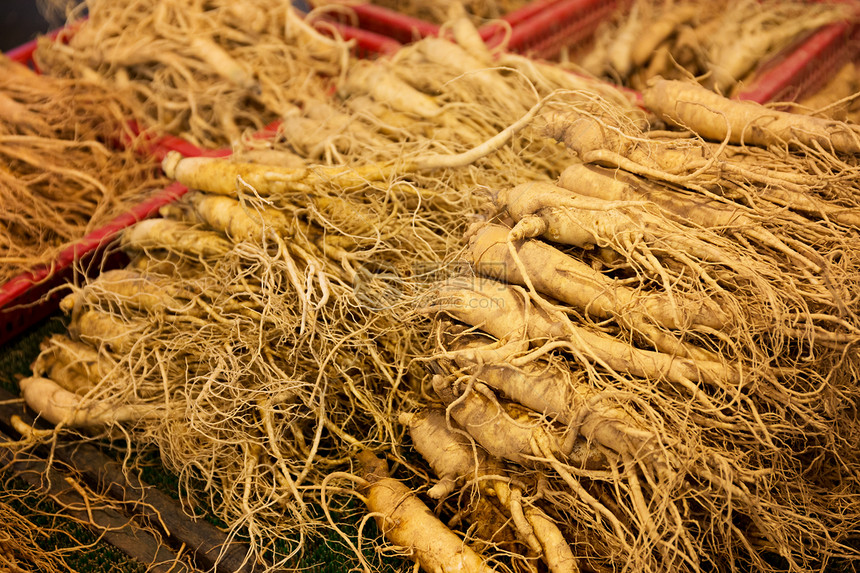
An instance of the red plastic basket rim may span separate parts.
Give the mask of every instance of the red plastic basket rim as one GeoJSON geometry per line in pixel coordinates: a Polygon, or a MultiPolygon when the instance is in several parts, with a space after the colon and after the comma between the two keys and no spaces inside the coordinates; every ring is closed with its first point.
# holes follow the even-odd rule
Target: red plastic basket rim
{"type": "Polygon", "coordinates": [[[41,283],[54,274],[72,266],[82,255],[93,251],[115,239],[122,230],[137,222],[153,216],[163,206],[179,198],[189,190],[178,182],[167,186],[149,198],[113,219],[108,223],[61,251],[53,264],[44,266],[21,274],[11,279],[0,287],[0,309],[6,309],[31,288],[41,283]]]}
{"type": "Polygon", "coordinates": [[[360,27],[367,27],[379,33],[384,30],[385,34],[402,42],[430,36],[438,36],[441,28],[436,24],[382,7],[368,2],[348,6],[354,12],[360,27]]]}
{"type": "MultiPolygon", "coordinates": [[[[821,55],[835,47],[839,48],[839,43],[852,36],[860,30],[860,24],[843,21],[822,28],[813,34],[795,50],[754,80],[752,84],[738,93],[736,98],[761,103],[770,102],[784,94],[786,89],[790,88],[792,81],[805,72],[810,66],[814,66],[821,55]]],[[[841,45],[839,59],[843,64],[854,59],[860,52],[860,42],[846,42],[841,45]]]]}
{"type": "Polygon", "coordinates": [[[503,40],[503,25],[507,24],[511,31],[508,43],[508,48],[517,51],[523,42],[522,37],[529,37],[533,30],[540,32],[547,25],[542,22],[557,22],[560,14],[559,9],[563,10],[560,16],[564,17],[564,7],[570,0],[536,0],[496,21],[489,22],[480,27],[479,32],[484,40],[492,47],[503,40]],[[535,21],[542,23],[538,26],[534,25],[535,21]]]}
{"type": "Polygon", "coordinates": [[[323,25],[329,26],[334,30],[345,40],[354,40],[359,48],[363,51],[380,55],[392,54],[397,51],[402,47],[401,43],[394,39],[371,31],[348,25],[336,22],[321,20],[313,23],[315,27],[324,29],[323,25]]]}
{"type": "MultiPolygon", "coordinates": [[[[558,33],[567,34],[572,30],[585,37],[593,36],[599,22],[615,10],[618,4],[615,0],[562,0],[531,18],[522,22],[513,29],[509,42],[509,49],[529,53],[529,49],[536,43],[542,46],[557,46],[558,42],[554,35],[558,33]]],[[[540,47],[535,54],[540,57],[552,57],[556,55],[557,50],[540,47]]]]}
{"type": "MultiPolygon", "coordinates": [[[[407,42],[419,38],[440,35],[440,28],[438,24],[398,12],[394,10],[368,2],[346,5],[354,12],[359,26],[379,32],[383,30],[391,37],[401,42],[407,42]]],[[[542,12],[553,5],[565,0],[535,0],[495,20],[482,25],[479,29],[480,35],[485,41],[492,37],[501,36],[505,28],[517,26],[542,12]]]]}

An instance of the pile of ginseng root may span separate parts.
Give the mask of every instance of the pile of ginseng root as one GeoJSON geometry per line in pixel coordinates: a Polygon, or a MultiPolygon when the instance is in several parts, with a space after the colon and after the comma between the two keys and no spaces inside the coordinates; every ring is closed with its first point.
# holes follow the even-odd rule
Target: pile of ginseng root
{"type": "Polygon", "coordinates": [[[722,94],[731,95],[754,78],[759,68],[824,26],[857,17],[849,3],[764,0],[725,0],[711,1],[689,0],[633,0],[620,3],[616,14],[598,27],[593,41],[571,57],[571,61],[595,75],[638,90],[644,89],[649,79],[656,77],[667,79],[697,79],[704,85],[722,94]]]}
{"type": "MultiPolygon", "coordinates": [[[[180,201],[125,231],[119,245],[132,259],[128,266],[70,286],[61,308],[69,314],[69,333],[45,340],[31,376],[20,380],[23,399],[55,430],[29,433],[25,447],[62,438],[126,443],[130,466],[140,451],[157,451],[164,466],[178,475],[185,506],[213,513],[271,569],[290,568],[321,535],[339,534],[361,571],[379,570],[384,556],[398,555],[428,571],[808,571],[857,566],[860,523],[856,365],[859,211],[856,198],[859,131],[848,125],[731,102],[693,83],[657,80],[644,92],[645,113],[619,92],[519,56],[489,54],[466,17],[449,23],[455,42],[429,37],[385,59],[350,61],[331,76],[297,67],[296,76],[324,87],[311,93],[265,82],[273,101],[288,102],[276,138],[263,140],[248,134],[258,124],[241,105],[215,115],[183,98],[179,132],[233,144],[231,158],[166,157],[163,172],[191,189],[180,201]],[[238,137],[221,129],[241,125],[238,137]]],[[[122,65],[93,63],[112,55],[84,43],[56,50],[58,69],[119,81],[122,65]]],[[[233,27],[212,38],[233,50],[252,28],[225,2],[196,14],[233,27]]],[[[163,56],[152,77],[197,65],[214,87],[227,81],[191,53],[163,56]]],[[[91,12],[89,35],[104,41],[128,28],[91,12]]],[[[156,115],[170,106],[154,89],[142,102],[156,115]]],[[[148,27],[167,21],[153,17],[134,32],[185,43],[148,27]]],[[[144,77],[127,76],[126,88],[140,94],[149,89],[144,77]]],[[[150,0],[153,15],[169,13],[175,2],[150,0]]],[[[140,10],[113,15],[138,19],[140,10]]]]}
{"type": "Polygon", "coordinates": [[[134,116],[124,98],[97,85],[40,75],[0,54],[0,240],[0,283],[4,283],[16,275],[53,262],[60,251],[146,198],[148,194],[162,187],[165,181],[159,172],[157,161],[140,153],[140,142],[126,124],[134,116]]]}
{"type": "Polygon", "coordinates": [[[442,311],[432,385],[441,403],[401,418],[441,480],[428,493],[437,498],[456,495],[464,514],[482,511],[476,500],[490,498],[551,570],[816,570],[843,560],[856,563],[858,514],[857,401],[857,242],[856,154],[860,149],[860,130],[848,124],[806,118],[725,99],[695,84],[658,79],[643,93],[646,106],[679,130],[640,132],[625,124],[579,114],[551,116],[546,132],[565,144],[577,159],[554,184],[535,182],[494,191],[494,217],[470,228],[464,258],[475,272],[439,284],[437,306],[442,311]]]}

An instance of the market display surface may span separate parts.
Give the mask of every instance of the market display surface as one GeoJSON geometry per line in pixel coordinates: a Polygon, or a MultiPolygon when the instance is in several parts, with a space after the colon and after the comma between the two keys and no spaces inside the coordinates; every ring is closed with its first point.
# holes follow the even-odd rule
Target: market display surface
{"type": "MultiPolygon", "coordinates": [[[[51,205],[34,194],[43,187],[116,186],[142,202],[148,189],[176,185],[176,198],[151,217],[128,226],[106,248],[124,263],[63,285],[57,320],[15,385],[20,397],[0,404],[4,479],[0,510],[22,532],[28,519],[15,500],[29,484],[57,505],[41,514],[78,521],[122,549],[122,514],[145,516],[139,545],[151,570],[274,571],[324,567],[316,548],[330,543],[343,570],[508,571],[851,571],[860,560],[860,437],[858,367],[860,268],[860,129],[847,118],[854,94],[842,87],[790,107],[730,99],[742,72],[648,70],[593,69],[603,79],[484,44],[472,10],[448,6],[442,36],[421,38],[387,54],[363,54],[328,20],[328,4],[307,15],[274,0],[189,2],[90,0],[66,38],[42,38],[33,57],[41,75],[7,64],[35,87],[16,93],[7,85],[10,142],[47,141],[68,153],[29,150],[10,191],[33,190],[36,215],[4,205],[4,213],[65,246],[99,223],[93,218],[65,236],[47,222],[87,206],[75,196],[51,205]],[[98,125],[109,131],[65,133],[44,105],[81,92],[115,123],[81,110],[72,125],[98,125]],[[120,498],[140,489],[139,469],[157,461],[178,503],[157,496],[120,498]],[[95,168],[107,183],[78,173],[91,156],[124,160],[95,168]],[[101,476],[61,477],[78,463],[114,468],[101,476]],[[192,145],[153,153],[151,140],[168,135],[192,145]],[[102,484],[72,492],[50,489],[56,482],[102,484]],[[637,93],[605,82],[638,76],[637,93]],[[194,532],[183,520],[205,517],[209,533],[194,532]],[[114,462],[96,461],[105,449],[120,455],[114,462]]],[[[17,571],[79,571],[65,552],[40,550],[34,535],[0,537],[4,566],[17,571]]],[[[51,261],[44,239],[35,238],[28,256],[8,248],[10,276],[51,261]]],[[[642,2],[625,14],[672,12],[675,24],[692,24],[694,3],[659,5],[642,2]]],[[[853,17],[843,6],[820,6],[821,20],[795,6],[808,30],[853,17]]],[[[680,31],[668,31],[647,53],[680,31]]]]}

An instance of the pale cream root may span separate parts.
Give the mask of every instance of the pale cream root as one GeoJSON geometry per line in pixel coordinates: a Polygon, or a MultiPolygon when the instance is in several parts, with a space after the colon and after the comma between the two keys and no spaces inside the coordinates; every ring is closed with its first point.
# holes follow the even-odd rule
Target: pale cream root
{"type": "Polygon", "coordinates": [[[52,380],[39,377],[27,377],[19,382],[22,396],[29,407],[41,417],[52,424],[70,427],[91,427],[122,422],[134,422],[147,418],[161,417],[165,415],[162,407],[150,405],[117,404],[110,401],[88,400],[64,389],[52,380]]]}

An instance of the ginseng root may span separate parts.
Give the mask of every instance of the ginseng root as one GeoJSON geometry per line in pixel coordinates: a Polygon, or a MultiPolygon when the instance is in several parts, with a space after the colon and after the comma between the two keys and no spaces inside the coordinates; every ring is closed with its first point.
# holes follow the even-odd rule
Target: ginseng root
{"type": "Polygon", "coordinates": [[[843,122],[785,112],[768,108],[754,102],[732,100],[718,94],[696,83],[673,80],[655,79],[643,93],[645,105],[664,119],[709,139],[763,146],[801,144],[808,146],[818,145],[841,153],[852,154],[860,153],[860,128],[843,122]]]}
{"type": "Polygon", "coordinates": [[[367,508],[374,515],[380,531],[390,542],[407,550],[423,570],[430,572],[458,571],[464,573],[494,573],[494,569],[475,551],[441,521],[433,513],[404,483],[390,477],[386,463],[369,452],[363,452],[357,455],[367,484],[365,491],[367,508]]]}
{"type": "Polygon", "coordinates": [[[436,308],[501,340],[510,341],[525,341],[538,348],[549,342],[554,342],[567,349],[582,360],[599,364],[611,371],[642,377],[649,380],[666,380],[684,387],[696,397],[707,411],[713,412],[716,408],[697,386],[698,381],[714,385],[728,396],[737,395],[743,377],[736,366],[722,362],[688,359],[669,354],[641,349],[609,335],[573,324],[567,316],[551,315],[546,311],[533,305],[522,290],[487,278],[469,282],[463,279],[450,281],[439,286],[436,308]]]}
{"type": "Polygon", "coordinates": [[[28,406],[42,418],[55,425],[63,425],[69,427],[91,427],[122,422],[133,422],[146,418],[164,417],[165,413],[164,407],[144,404],[119,404],[100,400],[90,401],[64,389],[54,381],[43,377],[26,377],[19,382],[21,394],[28,406]]]}
{"type": "Polygon", "coordinates": [[[450,154],[431,154],[418,158],[354,166],[317,166],[294,169],[280,166],[238,162],[223,158],[201,157],[184,157],[174,150],[168,153],[162,163],[162,168],[167,176],[190,188],[219,194],[234,195],[240,185],[248,185],[262,195],[271,195],[296,191],[310,191],[314,185],[365,186],[368,182],[385,180],[401,174],[467,166],[479,159],[499,150],[517,133],[530,124],[547,101],[557,95],[552,93],[536,103],[519,119],[480,144],[462,153],[450,154]]]}
{"type": "Polygon", "coordinates": [[[85,393],[105,375],[113,369],[113,365],[107,357],[101,354],[91,346],[82,342],[73,340],[63,335],[58,334],[52,336],[41,343],[40,348],[41,352],[31,366],[34,376],[48,378],[55,382],[66,391],[79,395],[85,393]]]}
{"type": "Polygon", "coordinates": [[[629,455],[638,460],[663,468],[667,468],[667,462],[660,459],[657,453],[658,436],[652,431],[644,429],[645,424],[637,422],[630,414],[616,406],[609,404],[609,397],[598,392],[584,380],[584,372],[565,368],[556,362],[537,361],[517,367],[510,364],[479,364],[470,362],[464,357],[455,358],[458,366],[477,380],[496,390],[509,399],[547,417],[573,430],[573,437],[581,436],[589,442],[596,443],[621,455],[629,455]]]}
{"type": "Polygon", "coordinates": [[[634,244],[645,240],[647,245],[665,256],[681,253],[707,261],[738,268],[737,253],[730,253],[715,243],[716,236],[700,231],[682,227],[667,219],[664,213],[649,210],[647,202],[640,199],[616,200],[579,194],[568,188],[544,182],[531,182],[498,191],[493,200],[497,207],[506,211],[523,229],[521,238],[540,236],[553,242],[577,246],[587,249],[596,246],[614,248],[626,255],[634,244]]]}
{"type": "Polygon", "coordinates": [[[185,305],[177,297],[182,294],[187,301],[195,296],[189,292],[181,293],[170,281],[158,280],[131,269],[116,269],[102,272],[97,278],[81,288],[63,298],[60,303],[60,310],[70,314],[78,305],[99,300],[109,300],[125,307],[152,312],[160,312],[166,309],[177,309],[185,305]]]}
{"type": "Polygon", "coordinates": [[[232,246],[220,233],[195,228],[192,224],[165,218],[156,218],[139,222],[125,231],[122,236],[121,243],[123,248],[136,250],[162,249],[172,252],[199,257],[215,257],[220,256],[228,252],[232,246]]]}
{"type": "Polygon", "coordinates": [[[670,329],[686,329],[701,326],[718,330],[727,329],[732,319],[710,298],[677,293],[650,293],[619,285],[588,265],[542,241],[533,239],[515,241],[509,240],[510,229],[499,225],[487,224],[472,235],[466,257],[479,274],[521,285],[531,283],[538,292],[580,308],[598,317],[621,316],[631,312],[670,329]]]}
{"type": "Polygon", "coordinates": [[[449,494],[459,479],[475,480],[482,494],[496,497],[505,508],[519,535],[536,554],[540,555],[552,573],[573,573],[579,570],[576,559],[561,530],[546,514],[533,504],[523,505],[521,488],[510,483],[506,478],[507,471],[480,446],[473,443],[464,435],[465,431],[452,421],[448,421],[443,410],[435,408],[426,408],[410,414],[401,414],[400,421],[407,425],[415,448],[430,465],[440,480],[427,492],[431,498],[438,499],[449,494]]]}

